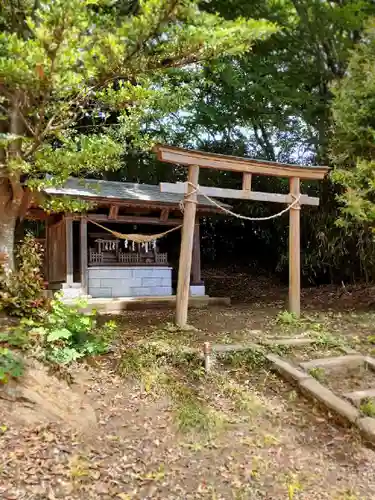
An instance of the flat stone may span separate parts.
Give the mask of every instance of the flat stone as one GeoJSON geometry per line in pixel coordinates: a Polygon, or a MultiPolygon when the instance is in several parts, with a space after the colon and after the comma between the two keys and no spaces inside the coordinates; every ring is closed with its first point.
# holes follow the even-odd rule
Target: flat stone
{"type": "Polygon", "coordinates": [[[365,362],[365,357],[359,354],[351,354],[342,356],[316,359],[301,363],[300,362],[300,366],[307,371],[313,368],[320,367],[329,369],[330,368],[334,368],[338,366],[349,366],[354,367],[359,366],[365,362]]]}
{"type": "Polygon", "coordinates": [[[366,390],[358,391],[344,394],[345,398],[349,399],[355,406],[359,407],[361,403],[362,400],[366,398],[375,398],[375,388],[374,388],[366,390]]]}
{"type": "Polygon", "coordinates": [[[346,354],[359,354],[358,351],[350,347],[342,346],[338,346],[339,349],[346,354]]]}
{"type": "Polygon", "coordinates": [[[260,352],[264,352],[263,351],[260,345],[254,344],[250,343],[252,344],[212,344],[211,347],[212,351],[216,353],[235,352],[237,352],[249,350],[255,350],[260,352]]]}
{"type": "Polygon", "coordinates": [[[311,377],[307,379],[299,381],[299,385],[302,391],[306,392],[325,406],[339,415],[343,417],[352,423],[355,423],[360,417],[359,411],[348,402],[337,396],[330,390],[325,387],[316,380],[311,377]]]}
{"type": "Polygon", "coordinates": [[[358,420],[357,425],[361,432],[370,442],[375,443],[375,419],[370,417],[363,417],[358,420]]]}
{"type": "Polygon", "coordinates": [[[190,324],[187,324],[185,325],[177,328],[182,331],[198,332],[200,330],[194,326],[190,324]]]}
{"type": "Polygon", "coordinates": [[[306,338],[280,338],[278,339],[267,339],[260,342],[263,345],[268,345],[293,346],[301,346],[308,345],[316,343],[316,339],[306,338]]]}
{"type": "Polygon", "coordinates": [[[266,359],[272,363],[274,369],[278,372],[284,377],[290,381],[294,382],[306,379],[311,378],[307,373],[297,369],[289,363],[280,358],[279,356],[271,354],[266,355],[266,359]]]}

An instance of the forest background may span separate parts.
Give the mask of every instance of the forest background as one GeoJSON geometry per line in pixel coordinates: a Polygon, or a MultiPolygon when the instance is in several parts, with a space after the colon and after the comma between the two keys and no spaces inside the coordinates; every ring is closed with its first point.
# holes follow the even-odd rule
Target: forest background
{"type": "MultiPolygon", "coordinates": [[[[157,162],[150,149],[155,142],[213,152],[288,163],[329,165],[334,171],[324,184],[304,183],[304,192],[321,197],[320,208],[302,207],[302,271],[304,284],[374,281],[375,275],[375,246],[373,232],[375,214],[374,137],[375,119],[375,4],[369,0],[215,0],[207,2],[194,2],[174,2],[179,10],[174,12],[173,2],[121,0],[113,2],[86,2],[99,19],[97,25],[107,36],[116,17],[130,20],[126,34],[136,47],[128,58],[130,72],[126,80],[108,74],[108,68],[101,68],[101,77],[114,82],[113,86],[95,94],[63,129],[64,135],[48,138],[43,130],[37,137],[43,100],[49,100],[48,77],[44,64],[37,62],[40,54],[38,26],[26,23],[34,39],[13,26],[11,19],[19,17],[23,23],[39,2],[23,2],[22,10],[12,12],[13,2],[5,2],[0,20],[4,31],[2,41],[2,109],[7,112],[1,124],[12,123],[12,108],[22,105],[18,94],[9,90],[22,87],[21,75],[36,102],[35,111],[22,115],[25,150],[26,163],[17,152],[18,132],[4,129],[2,147],[9,151],[8,164],[16,160],[21,180],[29,175],[30,164],[35,171],[30,187],[35,187],[43,174],[61,164],[63,158],[93,165],[88,175],[95,178],[144,183],[183,180],[186,171],[157,162]],[[23,48],[12,41],[15,32],[31,55],[30,67],[17,67],[10,56],[23,48]],[[197,31],[200,39],[211,36],[203,51],[197,41],[197,31]],[[156,15],[166,15],[168,31],[156,15]],[[142,101],[143,107],[132,106],[131,99],[142,101]],[[247,50],[246,39],[252,39],[252,50],[247,50]],[[128,104],[121,108],[124,93],[128,104]],[[150,61],[156,66],[153,77],[150,61]],[[86,156],[76,153],[86,148],[86,156]],[[148,30],[148,38],[141,36],[148,30]],[[177,41],[180,52],[176,55],[177,41]],[[144,56],[146,44],[149,52],[144,56]]],[[[253,267],[286,278],[288,269],[288,217],[283,217],[264,222],[247,222],[224,215],[202,220],[203,266],[219,268],[233,262],[233,267],[250,272],[253,267]]],[[[61,27],[58,6],[65,4],[64,19],[69,22],[69,13],[76,12],[73,0],[54,3],[55,12],[38,10],[38,21],[57,36],[50,26],[61,27]]],[[[210,171],[203,171],[201,184],[239,188],[242,179],[229,172],[210,171]]],[[[233,202],[234,211],[253,217],[263,217],[277,212],[281,207],[251,202],[233,202]]],[[[254,190],[288,192],[287,180],[263,177],[254,179],[254,190]]],[[[69,38],[70,50],[83,51],[84,43],[92,44],[93,35],[88,27],[86,38],[81,37],[78,49],[69,38]]],[[[82,11],[80,20],[72,14],[72,27],[84,29],[88,11],[82,11]]],[[[48,61],[52,61],[51,76],[55,70],[53,52],[46,51],[48,61]]],[[[56,127],[48,126],[48,108],[44,109],[48,133],[56,127]]],[[[107,42],[114,59],[118,47],[107,42]]],[[[100,56],[93,62],[82,59],[82,65],[97,64],[100,56]]],[[[66,108],[57,109],[55,100],[54,113],[64,114],[66,108]]],[[[103,55],[103,46],[97,46],[97,54],[103,55]]],[[[9,185],[15,190],[13,173],[9,185]]]]}

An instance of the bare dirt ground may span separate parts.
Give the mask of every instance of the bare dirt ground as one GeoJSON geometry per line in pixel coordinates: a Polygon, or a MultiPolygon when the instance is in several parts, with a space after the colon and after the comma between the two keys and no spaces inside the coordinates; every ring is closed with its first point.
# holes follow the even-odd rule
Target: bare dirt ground
{"type": "Polygon", "coordinates": [[[149,369],[147,358],[128,358],[137,343],[153,339],[190,346],[200,345],[205,339],[221,343],[251,341],[269,337],[319,335],[329,345],[333,337],[363,352],[373,351],[375,312],[369,310],[371,291],[334,289],[307,291],[304,295],[304,316],[300,322],[282,313],[285,306],[283,291],[276,290],[263,296],[254,296],[247,302],[230,307],[190,311],[189,321],[198,330],[190,332],[180,332],[173,328],[173,311],[128,312],[119,319],[120,333],[113,353],[97,360],[94,366],[78,366],[73,370],[76,382],[71,389],[85,394],[97,414],[98,425],[81,435],[63,423],[37,426],[17,425],[9,419],[9,406],[2,404],[0,411],[0,499],[83,499],[245,499],[294,500],[337,499],[375,499],[374,453],[353,430],[344,427],[261,365],[248,364],[248,359],[238,359],[209,377],[193,371],[193,367],[187,363],[184,371],[176,371],[172,390],[166,390],[165,374],[158,364],[149,369]]]}

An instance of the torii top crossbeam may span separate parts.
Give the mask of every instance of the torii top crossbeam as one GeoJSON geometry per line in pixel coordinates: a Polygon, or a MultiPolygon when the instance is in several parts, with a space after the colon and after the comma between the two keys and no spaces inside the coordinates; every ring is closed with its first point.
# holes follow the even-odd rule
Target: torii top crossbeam
{"type": "Polygon", "coordinates": [[[157,145],[154,149],[160,161],[186,166],[195,165],[204,168],[211,168],[221,170],[233,171],[243,173],[250,173],[258,175],[275,176],[287,178],[291,178],[296,177],[302,180],[323,180],[329,170],[329,167],[323,166],[305,166],[266,161],[204,152],[175,147],[161,145],[157,145]]]}
{"type": "Polygon", "coordinates": [[[300,180],[323,180],[329,171],[329,167],[319,166],[305,166],[281,163],[216,154],[162,145],[158,145],[154,149],[160,161],[166,162],[189,167],[187,183],[173,184],[161,183],[161,191],[179,193],[185,193],[185,205],[180,257],[176,306],[176,324],[183,327],[187,324],[188,303],[191,265],[191,257],[196,211],[196,202],[197,192],[210,196],[282,203],[287,203],[289,212],[289,310],[299,317],[300,311],[301,268],[300,263],[300,208],[302,204],[318,205],[320,199],[300,194],[300,180]],[[199,167],[237,172],[243,174],[242,190],[238,190],[199,186],[199,167]],[[288,178],[290,187],[289,195],[274,193],[259,193],[251,191],[251,180],[252,174],[288,178]]]}

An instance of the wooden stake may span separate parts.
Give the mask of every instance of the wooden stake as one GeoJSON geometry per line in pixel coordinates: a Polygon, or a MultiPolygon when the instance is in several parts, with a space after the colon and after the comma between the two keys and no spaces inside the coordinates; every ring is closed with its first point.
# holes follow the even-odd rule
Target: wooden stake
{"type": "MultiPolygon", "coordinates": [[[[300,204],[298,203],[290,209],[289,243],[289,311],[299,317],[300,315],[300,291],[301,285],[300,246],[300,204]]],[[[290,178],[290,194],[294,196],[294,199],[300,195],[300,178],[290,178]]]]}
{"type": "Polygon", "coordinates": [[[180,254],[178,276],[178,281],[176,303],[176,324],[180,327],[185,327],[187,324],[188,306],[190,287],[190,278],[192,259],[192,252],[194,231],[196,211],[197,195],[193,186],[198,186],[199,171],[199,167],[194,165],[189,166],[188,177],[188,190],[185,196],[184,212],[180,254]]]}
{"type": "Polygon", "coordinates": [[[204,359],[204,365],[205,371],[206,373],[210,372],[211,366],[211,346],[209,342],[205,342],[203,347],[204,359]]]}

